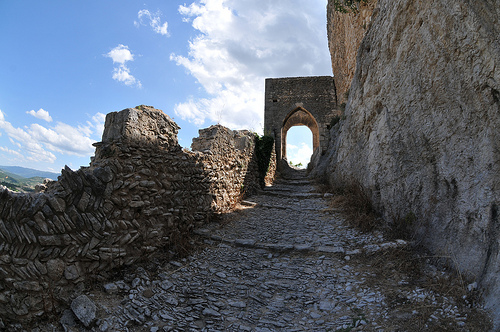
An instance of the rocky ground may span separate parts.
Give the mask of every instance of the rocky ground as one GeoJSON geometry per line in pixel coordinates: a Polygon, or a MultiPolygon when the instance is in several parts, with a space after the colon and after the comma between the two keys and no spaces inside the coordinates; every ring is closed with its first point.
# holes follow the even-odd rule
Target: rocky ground
{"type": "MultiPolygon", "coordinates": [[[[442,268],[438,259],[416,254],[410,244],[402,240],[386,240],[381,232],[362,233],[351,227],[339,212],[329,204],[331,195],[314,192],[314,187],[306,178],[280,182],[246,201],[238,210],[196,231],[197,249],[184,258],[168,260],[160,253],[140,265],[122,270],[112,281],[93,285],[64,314],[58,322],[46,323],[24,330],[32,331],[311,331],[486,331],[490,329],[489,320],[475,300],[477,296],[474,284],[467,283],[459,274],[442,268]]],[[[13,331],[23,330],[20,324],[3,327],[13,331]]]]}

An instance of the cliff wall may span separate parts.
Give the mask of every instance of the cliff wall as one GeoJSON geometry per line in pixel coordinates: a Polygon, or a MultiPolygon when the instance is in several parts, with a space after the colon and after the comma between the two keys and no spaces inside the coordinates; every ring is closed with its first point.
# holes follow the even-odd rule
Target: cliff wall
{"type": "Polygon", "coordinates": [[[353,79],[356,66],[356,54],[362,39],[370,25],[372,14],[378,0],[369,0],[366,2],[360,2],[358,13],[339,13],[334,10],[334,1],[329,1],[327,7],[327,28],[328,42],[332,63],[332,69],[334,77],[337,94],[337,102],[339,105],[347,101],[346,93],[349,89],[352,79],[353,79]]]}
{"type": "MultiPolygon", "coordinates": [[[[486,302],[496,317],[496,327],[500,322],[500,148],[500,29],[500,0],[475,1],[467,0],[380,0],[371,20],[371,25],[360,45],[357,56],[357,65],[345,113],[345,120],[335,127],[327,161],[328,175],[331,182],[356,180],[363,185],[387,221],[395,221],[412,212],[417,218],[413,227],[420,241],[437,254],[449,257],[456,261],[460,271],[474,277],[484,289],[486,302]]],[[[337,41],[331,38],[331,48],[335,48],[337,41]]]]}
{"type": "Polygon", "coordinates": [[[255,136],[246,131],[232,131],[221,126],[214,126],[202,131],[197,146],[203,146],[203,152],[182,150],[177,141],[178,126],[163,112],[147,106],[107,114],[102,142],[96,144],[96,153],[90,166],[76,171],[66,168],[57,181],[49,183],[43,192],[35,194],[18,194],[3,188],[0,192],[0,317],[7,321],[31,319],[58,310],[69,303],[88,280],[107,278],[113,268],[134,263],[166,245],[177,245],[191,229],[205,222],[212,214],[231,211],[244,193],[249,193],[259,186],[257,163],[255,159],[255,136]]]}

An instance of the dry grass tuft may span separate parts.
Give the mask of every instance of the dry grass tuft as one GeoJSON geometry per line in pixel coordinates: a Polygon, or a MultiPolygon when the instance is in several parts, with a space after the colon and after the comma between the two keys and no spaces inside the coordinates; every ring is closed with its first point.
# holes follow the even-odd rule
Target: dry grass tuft
{"type": "MultiPolygon", "coordinates": [[[[392,326],[384,326],[390,331],[489,331],[492,327],[491,322],[486,313],[480,309],[481,295],[477,290],[469,290],[467,286],[474,280],[463,275],[453,257],[444,257],[432,256],[423,248],[413,246],[401,248],[395,248],[378,252],[367,256],[359,257],[373,273],[371,278],[367,279],[367,284],[384,289],[387,303],[394,309],[391,315],[392,326]],[[425,289],[453,300],[459,312],[466,313],[467,318],[464,322],[465,326],[458,326],[455,318],[443,318],[438,321],[432,320],[432,316],[438,311],[443,309],[440,302],[425,301],[421,303],[410,302],[403,291],[411,291],[415,289],[425,289]],[[392,287],[395,283],[400,285],[396,288],[392,287]]],[[[369,232],[378,229],[384,231],[386,238],[397,239],[414,240],[413,230],[417,221],[415,215],[411,212],[403,217],[396,217],[388,224],[383,224],[370,199],[360,184],[355,182],[333,186],[329,185],[327,179],[323,178],[319,180],[316,187],[318,192],[325,193],[331,193],[330,210],[339,210],[344,213],[347,220],[350,224],[365,232],[369,232]]]]}
{"type": "Polygon", "coordinates": [[[330,204],[333,209],[340,210],[345,214],[346,218],[350,224],[364,232],[369,232],[380,226],[380,219],[370,199],[361,185],[357,182],[352,182],[348,184],[341,184],[334,186],[330,186],[327,181],[320,181],[317,186],[317,190],[324,193],[329,192],[333,194],[330,204]]]}
{"type": "Polygon", "coordinates": [[[432,256],[424,248],[407,247],[387,250],[362,258],[373,273],[371,278],[367,279],[367,284],[373,287],[377,286],[385,289],[386,303],[393,309],[392,320],[393,326],[385,326],[390,330],[394,329],[401,331],[490,331],[492,326],[491,322],[486,313],[478,308],[477,304],[481,303],[481,295],[479,291],[466,289],[471,281],[460,273],[457,267],[449,264],[449,257],[432,256]],[[435,302],[428,300],[416,303],[409,300],[403,293],[414,289],[425,289],[431,293],[451,299],[461,313],[466,315],[465,326],[459,328],[455,318],[442,318],[438,321],[431,321],[431,316],[440,310],[445,309],[440,301],[435,302]],[[390,285],[402,280],[406,280],[396,289],[390,285]]]}

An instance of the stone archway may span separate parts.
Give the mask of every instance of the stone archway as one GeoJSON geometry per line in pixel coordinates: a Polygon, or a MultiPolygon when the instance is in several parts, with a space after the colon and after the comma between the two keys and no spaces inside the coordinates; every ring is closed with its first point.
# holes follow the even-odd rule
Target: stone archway
{"type": "Polygon", "coordinates": [[[313,148],[315,155],[324,153],[327,148],[329,137],[329,125],[332,118],[340,113],[336,101],[336,92],[333,77],[329,76],[313,77],[266,78],[265,95],[264,134],[272,136],[275,141],[275,148],[278,172],[284,170],[289,164],[282,158],[286,158],[286,134],[291,127],[298,125],[306,125],[313,133],[313,148]]]}
{"type": "Polygon", "coordinates": [[[285,118],[282,125],[281,132],[281,159],[287,160],[286,144],[287,140],[287,136],[288,130],[294,126],[298,126],[300,125],[307,126],[311,130],[313,138],[313,152],[318,148],[320,144],[319,133],[319,129],[318,124],[313,115],[302,107],[297,107],[288,114],[285,118]]]}

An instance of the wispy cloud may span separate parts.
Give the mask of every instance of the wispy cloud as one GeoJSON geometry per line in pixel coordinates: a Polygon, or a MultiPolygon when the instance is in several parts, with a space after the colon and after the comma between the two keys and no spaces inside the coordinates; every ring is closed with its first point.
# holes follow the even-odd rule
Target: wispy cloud
{"type": "Polygon", "coordinates": [[[49,112],[46,111],[41,108],[39,110],[35,112],[36,111],[32,110],[25,113],[32,115],[36,118],[44,120],[48,122],[52,122],[53,120],[51,116],[50,117],[49,112]]]}
{"type": "Polygon", "coordinates": [[[153,13],[146,9],[138,11],[138,21],[134,21],[134,26],[138,27],[142,25],[147,25],[147,21],[153,30],[153,31],[157,33],[162,35],[169,36],[168,29],[168,22],[165,22],[162,24],[160,16],[161,15],[160,11],[153,13]]]}
{"type": "Polygon", "coordinates": [[[189,22],[199,33],[189,44],[189,51],[187,55],[171,54],[170,59],[189,71],[209,94],[208,98],[192,98],[175,106],[175,114],[198,125],[208,122],[219,122],[233,128],[261,129],[263,119],[265,78],[270,77],[325,75],[331,74],[331,67],[326,35],[326,0],[314,0],[310,2],[297,0],[281,1],[257,0],[202,0],[178,7],[185,22],[189,22]]]}
{"type": "Polygon", "coordinates": [[[134,56],[126,45],[119,44],[104,56],[111,58],[114,64],[118,64],[118,67],[114,67],[112,78],[117,81],[123,83],[128,86],[133,86],[142,87],[141,82],[134,77],[134,76],[130,74],[130,69],[127,67],[126,62],[134,60],[134,56]]]}
{"type": "Polygon", "coordinates": [[[104,117],[102,113],[96,113],[86,125],[76,127],[60,122],[52,127],[47,127],[34,123],[23,128],[16,127],[6,120],[5,113],[0,110],[0,129],[8,136],[11,144],[16,148],[0,147],[0,151],[8,153],[15,156],[19,159],[26,160],[53,163],[57,160],[55,153],[79,156],[87,156],[93,154],[94,150],[92,144],[97,140],[93,139],[101,136],[104,123],[104,117]]]}
{"type": "Polygon", "coordinates": [[[17,157],[18,157],[22,158],[23,156],[22,154],[17,151],[9,149],[5,147],[0,146],[0,151],[8,153],[17,157]]]}

